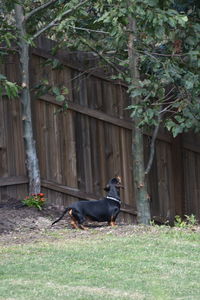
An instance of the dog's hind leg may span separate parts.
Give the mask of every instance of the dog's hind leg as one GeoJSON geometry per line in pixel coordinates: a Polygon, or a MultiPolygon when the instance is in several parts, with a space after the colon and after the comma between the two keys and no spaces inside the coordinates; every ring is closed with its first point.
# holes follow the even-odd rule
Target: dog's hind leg
{"type": "Polygon", "coordinates": [[[85,218],[81,215],[79,213],[76,215],[77,221],[78,219],[78,224],[79,228],[83,230],[87,230],[87,229],[83,224],[85,220],[85,218]]]}
{"type": "Polygon", "coordinates": [[[108,222],[108,226],[115,227],[113,226],[117,226],[116,221],[115,223],[116,217],[117,216],[112,216],[110,221],[108,222]]]}
{"type": "Polygon", "coordinates": [[[82,215],[76,211],[73,211],[73,209],[70,209],[69,212],[69,214],[71,218],[71,224],[73,228],[78,229],[79,229],[79,228],[84,230],[86,229],[83,225],[82,223],[84,222],[84,219],[82,215]]]}
{"type": "Polygon", "coordinates": [[[73,228],[78,229],[79,228],[78,223],[76,219],[73,215],[73,211],[71,208],[68,212],[68,213],[71,218],[71,224],[73,228]]]}
{"type": "Polygon", "coordinates": [[[83,230],[88,230],[88,228],[81,224],[79,224],[79,228],[83,230]]]}

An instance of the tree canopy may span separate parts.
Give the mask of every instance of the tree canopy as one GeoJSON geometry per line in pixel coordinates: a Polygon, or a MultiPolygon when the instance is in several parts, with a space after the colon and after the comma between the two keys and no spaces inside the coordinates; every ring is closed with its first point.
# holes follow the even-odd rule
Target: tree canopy
{"type": "Polygon", "coordinates": [[[198,1],[180,1],[138,0],[120,1],[106,0],[108,1],[96,1],[92,9],[83,24],[81,20],[76,20],[73,28],[76,34],[80,32],[79,27],[85,28],[84,34],[79,40],[79,44],[82,42],[90,48],[98,52],[100,56],[116,70],[118,69],[119,73],[117,77],[127,82],[131,97],[139,97],[143,100],[129,106],[133,118],[137,117],[141,120],[139,126],[150,128],[156,126],[160,123],[164,126],[176,136],[180,133],[191,129],[195,131],[200,131],[200,118],[199,114],[200,104],[200,14],[200,5],[198,1]],[[135,54],[137,57],[137,65],[140,75],[138,79],[133,82],[128,67],[129,62],[128,51],[128,39],[130,31],[128,25],[130,18],[133,18],[136,22],[137,29],[134,33],[134,40],[135,54]]]}

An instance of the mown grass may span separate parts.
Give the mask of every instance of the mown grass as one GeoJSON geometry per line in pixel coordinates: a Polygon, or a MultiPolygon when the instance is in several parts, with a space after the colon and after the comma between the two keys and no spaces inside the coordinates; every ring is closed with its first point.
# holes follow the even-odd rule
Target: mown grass
{"type": "Polygon", "coordinates": [[[68,239],[68,229],[59,236],[59,230],[54,242],[45,240],[32,244],[2,246],[0,250],[0,299],[22,299],[26,300],[45,299],[101,300],[156,299],[185,299],[189,300],[200,299],[200,233],[169,229],[165,230],[160,229],[156,231],[149,230],[128,236],[117,236],[113,234],[99,234],[94,230],[85,236],[80,236],[68,239]]]}

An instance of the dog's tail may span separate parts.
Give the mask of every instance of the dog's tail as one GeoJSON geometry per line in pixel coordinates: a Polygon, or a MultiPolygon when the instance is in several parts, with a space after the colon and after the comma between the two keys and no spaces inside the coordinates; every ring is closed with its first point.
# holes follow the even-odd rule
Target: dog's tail
{"type": "Polygon", "coordinates": [[[59,218],[52,223],[51,226],[52,226],[56,223],[60,221],[62,219],[69,209],[69,207],[67,207],[59,218]]]}

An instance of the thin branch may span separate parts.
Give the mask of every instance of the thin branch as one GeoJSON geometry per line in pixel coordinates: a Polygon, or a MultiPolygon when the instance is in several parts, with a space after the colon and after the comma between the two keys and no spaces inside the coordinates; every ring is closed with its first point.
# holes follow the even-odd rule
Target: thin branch
{"type": "Polygon", "coordinates": [[[13,52],[19,52],[19,50],[15,48],[14,48],[0,47],[0,51],[4,51],[13,52]]]}
{"type": "MultiPolygon", "coordinates": [[[[171,104],[175,103],[176,100],[174,100],[170,102],[167,101],[170,100],[175,97],[173,96],[175,95],[172,95],[167,98],[163,98],[159,100],[162,101],[166,101],[163,103],[171,104]]],[[[150,104],[153,106],[160,106],[161,104],[161,102],[155,102],[150,104]]]]}
{"type": "Polygon", "coordinates": [[[155,55],[155,56],[170,57],[181,57],[189,55],[187,54],[189,53],[177,54],[174,53],[170,54],[164,54],[160,53],[152,52],[151,53],[146,51],[137,50],[138,53],[142,53],[152,57],[155,59],[157,58],[153,56],[155,55]]]}
{"type": "MultiPolygon", "coordinates": [[[[165,101],[165,102],[169,100],[174,97],[174,95],[170,95],[171,93],[175,88],[176,87],[172,87],[172,89],[170,89],[170,90],[164,97],[159,100],[161,101],[165,101]]],[[[150,104],[154,106],[160,105],[160,103],[156,102],[150,104]]],[[[175,100],[171,102],[167,102],[168,104],[172,104],[176,102],[176,101],[179,99],[175,100]]]]}
{"type": "Polygon", "coordinates": [[[122,70],[118,69],[113,63],[101,54],[86,41],[85,39],[81,38],[80,37],[80,41],[87,46],[95,53],[104,61],[114,69],[117,73],[122,72],[122,70]]]}
{"type": "Polygon", "coordinates": [[[159,115],[163,114],[164,112],[169,111],[169,110],[172,106],[172,104],[169,105],[159,112],[159,115]]]}
{"type": "Polygon", "coordinates": [[[180,98],[177,98],[177,99],[171,102],[166,103],[169,104],[169,105],[164,108],[164,109],[159,112],[160,115],[166,112],[167,110],[169,113],[170,110],[168,109],[172,109],[170,108],[174,106],[172,105],[180,101],[180,98]]]}
{"type": "Polygon", "coordinates": [[[175,89],[174,85],[168,92],[165,96],[166,99],[168,96],[169,94],[170,96],[171,92],[175,89]]]}
{"type": "Polygon", "coordinates": [[[69,82],[71,82],[79,78],[80,77],[85,76],[83,75],[88,74],[87,77],[91,76],[93,70],[94,72],[97,68],[98,67],[93,67],[89,69],[80,73],[80,74],[74,77],[68,81],[66,81],[66,83],[69,82]]]}
{"type": "Polygon", "coordinates": [[[158,58],[154,56],[150,53],[146,51],[144,51],[136,50],[137,53],[142,53],[146,55],[151,57],[153,59],[157,61],[158,61],[158,58]]]}
{"type": "Polygon", "coordinates": [[[182,57],[188,55],[188,53],[178,54],[174,54],[176,53],[168,54],[156,53],[152,53],[150,54],[159,56],[168,57],[182,57]]]}
{"type": "Polygon", "coordinates": [[[152,137],[151,143],[150,146],[150,154],[148,163],[145,171],[145,175],[147,175],[149,172],[152,166],[153,161],[155,152],[155,143],[158,133],[160,125],[161,119],[161,115],[159,115],[158,118],[158,123],[154,130],[152,137]]]}
{"type": "Polygon", "coordinates": [[[48,30],[48,29],[57,25],[56,23],[62,19],[64,17],[70,14],[78,8],[88,2],[90,0],[85,0],[83,1],[72,8],[62,13],[61,15],[57,17],[51,22],[46,26],[44,27],[35,34],[32,38],[32,40],[33,40],[38,37],[44,32],[48,30]]]}
{"type": "Polygon", "coordinates": [[[68,26],[77,30],[86,31],[87,33],[91,33],[91,32],[95,33],[104,34],[109,34],[109,32],[107,32],[99,30],[94,30],[86,28],[76,27],[74,27],[70,25],[68,26]]]}
{"type": "Polygon", "coordinates": [[[41,10],[46,8],[57,2],[59,0],[49,0],[51,1],[47,2],[40,6],[34,9],[29,13],[25,16],[24,21],[25,22],[27,22],[29,19],[30,18],[41,10]]]}
{"type": "Polygon", "coordinates": [[[151,94],[151,91],[143,100],[144,102],[150,98],[151,94]]]}

